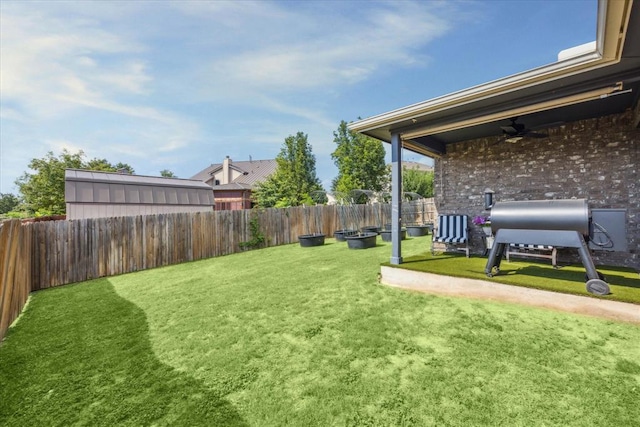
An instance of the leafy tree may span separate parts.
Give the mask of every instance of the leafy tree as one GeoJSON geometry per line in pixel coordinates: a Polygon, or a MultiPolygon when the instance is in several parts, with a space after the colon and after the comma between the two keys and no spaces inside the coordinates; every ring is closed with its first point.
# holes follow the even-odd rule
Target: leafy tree
{"type": "Polygon", "coordinates": [[[9,212],[13,211],[19,206],[20,200],[16,195],[9,193],[0,193],[0,214],[5,214],[9,212]]]}
{"type": "Polygon", "coordinates": [[[64,185],[64,172],[66,168],[72,168],[79,169],[83,167],[83,152],[71,153],[65,149],[60,156],[55,157],[53,152],[48,152],[44,158],[31,160],[28,167],[36,173],[25,173],[15,181],[26,204],[27,211],[38,216],[65,214],[64,185]]]}
{"type": "Polygon", "coordinates": [[[403,183],[403,192],[413,192],[419,194],[424,197],[433,197],[433,183],[434,175],[433,171],[426,171],[413,168],[407,168],[406,165],[403,169],[402,183],[403,183]]]}
{"type": "Polygon", "coordinates": [[[112,172],[124,169],[133,175],[134,171],[130,165],[123,163],[112,164],[105,159],[99,159],[95,158],[87,162],[84,161],[84,152],[80,150],[76,153],[72,153],[65,149],[57,158],[53,152],[48,152],[44,158],[38,159],[32,159],[28,166],[34,173],[26,172],[15,181],[25,203],[25,208],[30,215],[42,216],[64,214],[66,209],[64,197],[65,185],[64,181],[65,169],[83,169],[112,172]]]}
{"type": "Polygon", "coordinates": [[[338,145],[331,155],[338,170],[338,176],[332,181],[332,191],[342,193],[348,193],[355,189],[366,189],[376,191],[382,191],[387,184],[389,179],[385,161],[385,151],[381,142],[377,140],[361,134],[355,133],[349,130],[345,121],[341,121],[338,129],[334,134],[334,142],[338,145]]]}
{"type": "Polygon", "coordinates": [[[280,152],[276,158],[277,166],[276,171],[263,182],[258,184],[253,194],[255,201],[259,207],[280,207],[297,206],[303,204],[313,204],[310,193],[323,189],[316,174],[315,163],[315,157],[309,144],[306,133],[298,132],[295,136],[291,135],[286,138],[280,152]]]}
{"type": "Polygon", "coordinates": [[[177,178],[177,176],[171,171],[167,169],[164,169],[160,171],[160,175],[163,177],[173,178],[177,178]]]}
{"type": "Polygon", "coordinates": [[[120,162],[119,162],[114,165],[114,171],[118,171],[123,170],[132,175],[135,174],[135,169],[134,171],[133,167],[128,164],[120,162]]]}
{"type": "Polygon", "coordinates": [[[279,177],[274,173],[268,177],[265,181],[257,183],[252,192],[252,197],[256,205],[264,208],[276,206],[282,197],[281,189],[281,185],[279,181],[279,177]]]}
{"type": "Polygon", "coordinates": [[[124,169],[127,173],[131,174],[135,173],[134,169],[129,165],[125,163],[120,162],[116,164],[111,164],[107,159],[102,159],[94,158],[81,167],[84,169],[97,171],[112,172],[116,172],[124,169]]]}
{"type": "Polygon", "coordinates": [[[105,159],[95,158],[91,160],[86,164],[86,169],[97,171],[101,171],[110,172],[116,171],[115,167],[109,162],[105,159]]]}

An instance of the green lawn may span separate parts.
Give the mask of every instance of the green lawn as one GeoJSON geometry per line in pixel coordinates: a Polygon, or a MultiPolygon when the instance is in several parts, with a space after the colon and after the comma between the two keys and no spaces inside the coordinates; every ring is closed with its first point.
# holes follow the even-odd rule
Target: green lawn
{"type": "MultiPolygon", "coordinates": [[[[288,245],[77,284],[36,293],[0,348],[0,424],[10,426],[39,425],[128,425],[373,426],[432,425],[471,426],[494,425],[547,426],[634,426],[640,418],[640,326],[521,306],[433,296],[378,286],[379,265],[390,257],[390,245],[379,242],[378,247],[362,251],[347,250],[346,244],[328,240],[326,246],[311,248],[288,245]]],[[[403,256],[418,256],[427,250],[428,236],[404,241],[403,256]]]]}

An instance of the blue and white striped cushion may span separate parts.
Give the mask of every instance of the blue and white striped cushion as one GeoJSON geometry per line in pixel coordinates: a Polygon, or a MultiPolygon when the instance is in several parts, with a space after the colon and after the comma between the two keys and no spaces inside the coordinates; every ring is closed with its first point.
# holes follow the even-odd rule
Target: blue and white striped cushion
{"type": "Polygon", "coordinates": [[[554,247],[549,245],[541,245],[527,244],[511,243],[510,246],[513,247],[521,249],[538,250],[553,250],[554,247]]]}
{"type": "Polygon", "coordinates": [[[439,221],[437,235],[432,239],[436,242],[449,243],[463,243],[467,241],[467,217],[464,215],[439,215],[439,221]]]}

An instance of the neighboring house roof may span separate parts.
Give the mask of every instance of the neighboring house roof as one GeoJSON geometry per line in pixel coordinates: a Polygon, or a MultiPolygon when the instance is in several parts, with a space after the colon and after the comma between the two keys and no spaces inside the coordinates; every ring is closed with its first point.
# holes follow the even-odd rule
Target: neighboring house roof
{"type": "Polygon", "coordinates": [[[229,190],[227,191],[236,190],[251,190],[252,186],[248,184],[233,182],[234,183],[224,184],[213,186],[213,190],[216,191],[222,191],[229,190]]]}
{"type": "Polygon", "coordinates": [[[527,128],[552,127],[562,123],[623,112],[637,104],[640,87],[640,3],[629,0],[612,1],[600,0],[598,6],[598,33],[594,51],[563,59],[555,63],[457,92],[395,110],[349,124],[349,129],[388,142],[393,135],[399,135],[405,148],[422,154],[439,156],[445,153],[447,144],[478,138],[501,135],[501,126],[509,126],[511,118],[517,117],[527,128]]]}
{"type": "Polygon", "coordinates": [[[212,188],[203,182],[195,180],[122,174],[116,173],[84,170],[66,169],[65,174],[65,202],[70,203],[101,203],[124,204],[151,204],[174,205],[214,205],[214,197],[212,188]]]}
{"type": "Polygon", "coordinates": [[[242,176],[235,180],[234,183],[244,184],[252,186],[257,183],[265,180],[277,170],[277,161],[273,158],[268,160],[247,161],[233,162],[233,165],[244,171],[249,173],[242,176]]]}
{"type": "MultiPolygon", "coordinates": [[[[251,189],[255,184],[266,180],[268,176],[274,173],[277,168],[277,161],[274,159],[266,159],[268,160],[229,161],[229,168],[235,170],[241,174],[230,183],[221,185],[213,186],[215,190],[230,189],[251,189]]],[[[191,179],[205,182],[210,180],[212,176],[223,169],[223,163],[213,164],[194,175],[191,179]]]]}

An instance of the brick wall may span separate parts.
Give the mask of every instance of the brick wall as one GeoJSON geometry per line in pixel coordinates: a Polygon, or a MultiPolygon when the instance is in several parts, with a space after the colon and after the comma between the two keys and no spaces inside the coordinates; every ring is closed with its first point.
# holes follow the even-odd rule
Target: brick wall
{"type": "MultiPolygon", "coordinates": [[[[495,191],[494,201],[502,201],[586,198],[591,208],[626,208],[629,253],[594,252],[595,264],[623,265],[640,269],[640,163],[640,130],[633,125],[633,111],[621,114],[569,123],[547,130],[549,136],[541,139],[527,138],[515,143],[507,143],[500,137],[484,138],[448,145],[446,155],[435,161],[435,199],[439,213],[460,213],[472,216],[489,214],[483,208],[483,192],[488,187],[495,191]]],[[[481,229],[472,225],[471,242],[474,252],[482,253],[481,229]]],[[[560,262],[579,261],[576,249],[560,251],[560,262]]]]}

